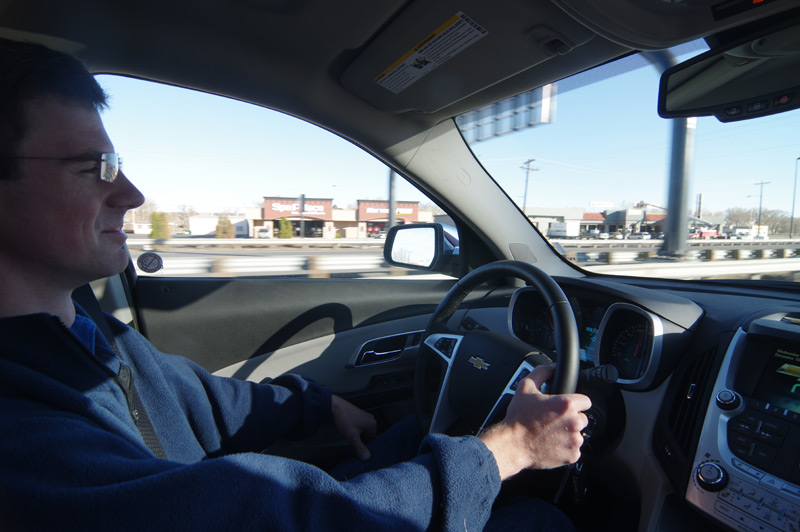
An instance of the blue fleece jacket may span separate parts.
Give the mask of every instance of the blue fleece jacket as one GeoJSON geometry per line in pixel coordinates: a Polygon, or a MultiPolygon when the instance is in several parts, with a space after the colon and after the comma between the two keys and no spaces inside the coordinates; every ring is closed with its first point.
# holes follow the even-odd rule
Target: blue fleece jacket
{"type": "Polygon", "coordinates": [[[55,316],[41,314],[0,319],[0,530],[208,530],[333,531],[481,530],[489,517],[492,504],[501,484],[493,455],[475,438],[427,437],[416,459],[340,482],[312,465],[259,453],[280,437],[306,437],[331,416],[329,390],[295,376],[283,376],[267,385],[214,376],[185,358],[162,354],[134,330],[108,316],[119,350],[118,357],[98,335],[94,352],[55,316]],[[115,379],[122,363],[131,368],[136,387],[168,459],[159,459],[148,449],[133,421],[123,389],[115,379]]]}

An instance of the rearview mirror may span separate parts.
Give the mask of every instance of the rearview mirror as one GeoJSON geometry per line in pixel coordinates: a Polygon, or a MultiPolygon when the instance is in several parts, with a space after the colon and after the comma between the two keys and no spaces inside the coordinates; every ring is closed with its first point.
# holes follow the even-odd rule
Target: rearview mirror
{"type": "Polygon", "coordinates": [[[800,107],[800,28],[794,20],[790,25],[785,23],[781,26],[702,54],[667,70],[662,74],[659,92],[658,111],[660,116],[667,118],[703,116],[716,116],[722,123],[759,117],[791,110],[800,107]]]}

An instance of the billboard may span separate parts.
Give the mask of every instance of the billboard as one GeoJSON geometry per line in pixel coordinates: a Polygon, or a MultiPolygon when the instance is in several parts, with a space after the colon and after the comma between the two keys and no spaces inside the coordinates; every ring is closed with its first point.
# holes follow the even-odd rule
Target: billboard
{"type": "Polygon", "coordinates": [[[534,89],[463,114],[456,117],[456,121],[464,137],[470,144],[538,125],[552,122],[555,118],[557,86],[554,82],[541,88],[534,89]]]}

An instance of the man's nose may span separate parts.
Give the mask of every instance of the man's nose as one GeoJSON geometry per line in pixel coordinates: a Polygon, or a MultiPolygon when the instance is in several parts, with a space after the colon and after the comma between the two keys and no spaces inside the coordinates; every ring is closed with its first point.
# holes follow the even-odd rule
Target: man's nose
{"type": "Polygon", "coordinates": [[[128,210],[134,209],[140,206],[144,203],[145,199],[143,195],[132,183],[121,170],[113,184],[115,189],[109,199],[113,206],[118,207],[123,207],[128,210]]]}

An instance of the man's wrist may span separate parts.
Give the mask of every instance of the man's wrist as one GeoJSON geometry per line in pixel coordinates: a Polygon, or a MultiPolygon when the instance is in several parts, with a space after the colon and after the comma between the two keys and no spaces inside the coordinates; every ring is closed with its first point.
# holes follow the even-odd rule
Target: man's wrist
{"type": "Polygon", "coordinates": [[[501,480],[504,480],[513,476],[526,467],[526,466],[520,458],[524,455],[518,447],[521,439],[516,436],[514,428],[511,426],[501,422],[493,426],[478,436],[478,437],[494,456],[497,465],[501,480]]]}

